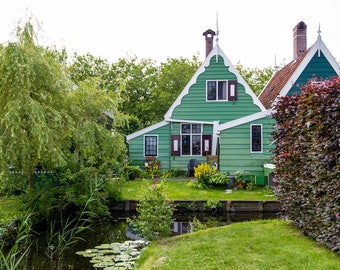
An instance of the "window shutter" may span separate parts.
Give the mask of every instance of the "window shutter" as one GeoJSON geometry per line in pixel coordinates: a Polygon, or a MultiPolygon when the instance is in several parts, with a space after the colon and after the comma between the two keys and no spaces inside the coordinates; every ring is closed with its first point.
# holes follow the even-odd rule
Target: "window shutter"
{"type": "Polygon", "coordinates": [[[171,155],[174,156],[180,156],[180,135],[172,135],[171,138],[171,155]]]}
{"type": "Polygon", "coordinates": [[[228,99],[229,101],[236,100],[237,100],[237,81],[235,80],[232,80],[228,81],[228,99]]]}
{"type": "Polygon", "coordinates": [[[210,135],[202,135],[203,144],[202,153],[203,156],[211,155],[212,140],[212,136],[210,135]]]}

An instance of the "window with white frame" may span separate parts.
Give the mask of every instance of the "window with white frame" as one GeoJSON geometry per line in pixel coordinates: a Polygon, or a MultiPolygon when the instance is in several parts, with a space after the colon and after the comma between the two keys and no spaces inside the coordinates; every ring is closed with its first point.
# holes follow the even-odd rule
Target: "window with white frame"
{"type": "Polygon", "coordinates": [[[206,97],[207,101],[222,101],[233,100],[237,100],[237,81],[235,80],[227,80],[229,81],[223,80],[214,80],[212,81],[207,81],[206,86],[206,97]]]}
{"type": "Polygon", "coordinates": [[[262,152],[262,125],[251,125],[251,152],[253,153],[262,152]]]}
{"type": "Polygon", "coordinates": [[[158,140],[157,136],[153,135],[154,136],[145,136],[144,139],[145,152],[145,156],[157,156],[157,148],[158,140]]]}
{"type": "Polygon", "coordinates": [[[202,147],[202,125],[200,124],[181,124],[181,147],[182,155],[201,155],[202,151],[201,149],[202,147]]]}

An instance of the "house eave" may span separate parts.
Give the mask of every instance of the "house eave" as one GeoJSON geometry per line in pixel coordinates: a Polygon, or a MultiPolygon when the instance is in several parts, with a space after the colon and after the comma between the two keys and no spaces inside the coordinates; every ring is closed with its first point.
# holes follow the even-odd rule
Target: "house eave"
{"type": "Polygon", "coordinates": [[[218,132],[231,128],[237,126],[253,121],[266,117],[270,116],[272,113],[271,109],[267,110],[252,114],[235,120],[219,125],[218,132]]]}
{"type": "Polygon", "coordinates": [[[142,135],[149,132],[161,127],[162,127],[168,124],[168,122],[166,121],[162,121],[160,122],[159,122],[146,128],[140,130],[131,134],[127,135],[126,138],[127,143],[129,143],[130,140],[142,135]]]}

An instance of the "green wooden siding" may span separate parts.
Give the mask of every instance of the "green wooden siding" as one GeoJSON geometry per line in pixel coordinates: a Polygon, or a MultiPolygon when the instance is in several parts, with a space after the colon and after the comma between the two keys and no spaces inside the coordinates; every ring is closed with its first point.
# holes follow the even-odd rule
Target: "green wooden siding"
{"type": "MultiPolygon", "coordinates": [[[[206,162],[206,156],[171,156],[171,135],[180,135],[180,127],[181,123],[169,123],[169,124],[144,134],[137,137],[129,141],[129,154],[130,164],[139,166],[143,169],[145,160],[144,153],[144,136],[158,135],[158,154],[157,159],[161,161],[161,169],[164,170],[173,169],[186,170],[190,159],[194,158],[202,162],[206,162]]],[[[204,124],[203,127],[203,135],[212,135],[213,127],[212,125],[204,124]]]]}
{"type": "Polygon", "coordinates": [[[181,103],[174,110],[171,117],[174,119],[202,121],[219,121],[220,124],[248,115],[261,111],[259,107],[253,103],[252,97],[246,93],[244,85],[238,83],[237,85],[238,97],[236,101],[206,101],[206,80],[237,80],[236,75],[235,75],[229,71],[229,67],[225,66],[223,57],[219,56],[217,63],[216,58],[212,57],[210,61],[210,65],[206,67],[204,72],[198,76],[196,83],[191,86],[187,95],[183,97],[181,103]]]}
{"type": "Polygon", "coordinates": [[[295,94],[299,94],[301,91],[299,87],[307,84],[309,80],[313,78],[314,77],[320,77],[324,80],[328,79],[332,79],[332,77],[337,76],[337,74],[326,58],[322,52],[320,52],[320,57],[318,57],[318,52],[315,53],[315,54],[304,70],[299,77],[296,82],[289,91],[287,95],[291,96],[295,94]]]}
{"type": "Polygon", "coordinates": [[[245,171],[247,175],[264,175],[263,163],[267,162],[271,162],[271,158],[272,154],[271,151],[274,147],[271,133],[275,122],[273,118],[269,117],[266,117],[261,119],[225,130],[221,131],[220,138],[220,172],[229,172],[232,176],[237,171],[241,170],[245,171]],[[262,124],[263,144],[263,149],[262,153],[251,153],[250,145],[251,133],[250,126],[253,124],[262,124]]]}
{"type": "Polygon", "coordinates": [[[170,146],[170,124],[164,126],[157,129],[151,131],[135,138],[129,141],[129,159],[131,165],[137,165],[143,168],[145,160],[144,153],[144,136],[158,135],[158,154],[157,159],[161,161],[161,167],[167,169],[169,168],[170,146]]]}

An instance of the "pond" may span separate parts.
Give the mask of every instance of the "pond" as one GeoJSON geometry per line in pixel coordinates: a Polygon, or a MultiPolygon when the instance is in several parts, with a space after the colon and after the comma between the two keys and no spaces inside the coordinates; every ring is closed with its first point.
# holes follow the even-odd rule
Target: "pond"
{"type": "MultiPolygon", "coordinates": [[[[98,221],[92,224],[90,229],[83,232],[80,236],[84,241],[80,240],[64,252],[63,258],[59,261],[51,260],[46,256],[47,244],[46,235],[41,235],[36,239],[36,243],[32,246],[30,254],[24,260],[20,269],[35,270],[48,270],[52,269],[61,270],[94,270],[93,264],[90,263],[90,259],[76,254],[76,252],[91,249],[102,244],[117,242],[121,243],[129,239],[126,236],[127,225],[125,213],[121,213],[109,219],[98,221]]],[[[172,226],[172,231],[174,236],[183,234],[190,233],[191,229],[190,222],[196,217],[202,223],[209,227],[223,226],[231,223],[259,219],[277,218],[277,214],[273,212],[266,212],[262,213],[254,212],[240,212],[238,213],[220,213],[215,215],[204,213],[183,213],[175,216],[172,226]]]]}

